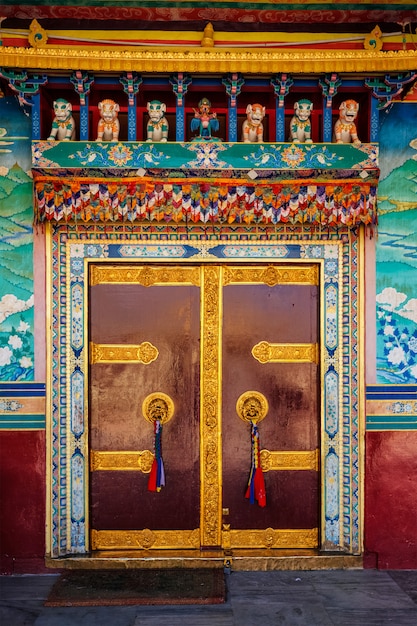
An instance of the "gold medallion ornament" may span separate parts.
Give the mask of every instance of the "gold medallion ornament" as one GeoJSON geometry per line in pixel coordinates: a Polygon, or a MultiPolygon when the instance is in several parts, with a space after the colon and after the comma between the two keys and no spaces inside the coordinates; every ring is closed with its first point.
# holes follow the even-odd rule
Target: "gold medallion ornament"
{"type": "Polygon", "coordinates": [[[174,403],[170,397],[166,394],[158,391],[148,395],[142,403],[142,413],[146,420],[153,424],[158,420],[162,425],[167,423],[173,417],[174,411],[174,403]]]}
{"type": "Polygon", "coordinates": [[[268,412],[269,408],[268,402],[266,398],[262,393],[255,391],[246,391],[238,399],[236,405],[236,410],[239,417],[245,422],[257,424],[265,418],[268,412]]]}

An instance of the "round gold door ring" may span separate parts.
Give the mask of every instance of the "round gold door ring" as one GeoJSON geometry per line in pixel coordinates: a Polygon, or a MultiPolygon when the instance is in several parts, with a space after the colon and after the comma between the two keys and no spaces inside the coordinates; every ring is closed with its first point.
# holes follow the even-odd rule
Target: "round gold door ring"
{"type": "Polygon", "coordinates": [[[167,423],[173,416],[174,412],[174,404],[171,398],[167,394],[158,391],[148,395],[144,400],[142,404],[142,413],[146,420],[153,424],[155,421],[159,420],[163,424],[167,423]]]}
{"type": "Polygon", "coordinates": [[[263,420],[267,415],[269,408],[267,399],[262,393],[255,391],[246,391],[238,399],[236,405],[236,410],[239,417],[244,421],[257,423],[263,420]]]}

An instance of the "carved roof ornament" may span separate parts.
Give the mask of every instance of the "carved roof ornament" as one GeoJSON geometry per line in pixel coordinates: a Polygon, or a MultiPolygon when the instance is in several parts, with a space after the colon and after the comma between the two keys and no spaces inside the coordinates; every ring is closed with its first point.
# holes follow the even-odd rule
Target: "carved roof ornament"
{"type": "Polygon", "coordinates": [[[364,42],[364,50],[371,50],[379,52],[383,48],[382,33],[380,27],[377,25],[371,32],[370,34],[365,37],[364,42]]]}
{"type": "Polygon", "coordinates": [[[201,41],[201,47],[213,47],[214,45],[214,29],[211,23],[208,23],[205,28],[203,33],[203,37],[201,41]]]}
{"type": "Polygon", "coordinates": [[[28,40],[29,44],[34,48],[42,48],[46,46],[48,39],[48,35],[46,30],[42,28],[36,19],[33,19],[29,27],[29,31],[28,40]]]}

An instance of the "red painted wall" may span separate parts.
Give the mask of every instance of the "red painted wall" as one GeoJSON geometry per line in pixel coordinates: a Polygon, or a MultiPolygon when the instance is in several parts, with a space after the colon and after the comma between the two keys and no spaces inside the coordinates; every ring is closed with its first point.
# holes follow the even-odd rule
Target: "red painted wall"
{"type": "MultiPolygon", "coordinates": [[[[366,437],[365,514],[365,543],[364,566],[369,568],[390,569],[417,569],[417,432],[368,432],[366,437]]],[[[0,574],[27,573],[38,573],[48,571],[44,566],[45,544],[45,431],[2,431],[0,435],[0,574]]]]}
{"type": "Polygon", "coordinates": [[[0,431],[0,574],[27,573],[39,573],[47,570],[44,565],[45,541],[45,431],[38,430],[34,431],[0,431]]]}
{"type": "Polygon", "coordinates": [[[368,431],[366,435],[365,511],[365,553],[364,566],[382,569],[417,569],[417,431],[384,431],[372,432],[368,431]]]}

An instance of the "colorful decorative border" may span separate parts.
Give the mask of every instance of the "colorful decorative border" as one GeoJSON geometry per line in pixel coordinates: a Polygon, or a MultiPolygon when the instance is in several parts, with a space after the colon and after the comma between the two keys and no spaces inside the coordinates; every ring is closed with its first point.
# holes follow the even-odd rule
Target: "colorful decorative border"
{"type": "MultiPolygon", "coordinates": [[[[256,177],[262,178],[265,172],[277,178],[282,170],[284,177],[293,176],[296,169],[298,176],[302,176],[303,171],[314,169],[326,176],[334,169],[344,172],[338,178],[347,178],[354,175],[359,176],[364,170],[368,170],[368,177],[373,174],[374,183],[378,177],[378,143],[365,143],[358,146],[351,144],[323,143],[317,144],[267,143],[257,144],[240,142],[236,143],[207,141],[154,143],[126,142],[101,143],[85,141],[70,142],[60,141],[32,141],[32,167],[56,175],[58,168],[60,177],[67,168],[74,177],[74,168],[87,168],[89,177],[92,170],[112,169],[108,177],[114,176],[114,172],[126,173],[126,168],[134,169],[144,168],[152,173],[152,168],[158,168],[157,176],[161,176],[160,170],[177,170],[182,178],[205,174],[213,178],[213,171],[218,170],[218,174],[223,176],[234,170],[242,175],[256,167],[256,177]]],[[[317,180],[317,172],[315,171],[313,179],[317,180]]]]}
{"type": "Polygon", "coordinates": [[[399,431],[408,430],[417,431],[417,385],[373,385],[367,386],[366,393],[366,431],[399,431]]]}
{"type": "Polygon", "coordinates": [[[376,202],[378,174],[378,145],[365,143],[358,147],[351,144],[297,144],[275,143],[255,144],[214,142],[116,143],[38,141],[32,143],[32,160],[34,171],[35,221],[127,222],[150,221],[244,223],[303,223],[352,226],[361,223],[376,225],[377,219],[376,202]]]}
{"type": "Polygon", "coordinates": [[[179,223],[244,223],[249,224],[308,223],[327,227],[337,225],[352,226],[362,223],[375,227],[377,222],[376,197],[376,185],[345,181],[317,185],[310,181],[273,183],[262,181],[253,185],[241,180],[215,182],[200,180],[187,182],[170,179],[170,183],[128,179],[111,181],[103,178],[94,181],[65,183],[59,180],[35,183],[36,221],[41,223],[45,221],[107,222],[113,223],[119,221],[138,222],[159,221],[179,223]]]}
{"type": "Polygon", "coordinates": [[[50,404],[48,414],[50,473],[50,556],[57,557],[72,554],[88,554],[88,475],[87,388],[88,351],[86,347],[88,267],[89,262],[123,261],[192,262],[269,262],[285,259],[291,262],[316,261],[321,267],[322,336],[321,355],[322,415],[322,514],[321,549],[329,551],[345,551],[352,554],[361,553],[359,443],[360,383],[358,373],[358,341],[357,324],[358,302],[358,233],[342,230],[318,234],[311,228],[291,227],[287,231],[261,228],[256,232],[248,227],[230,227],[223,231],[214,227],[175,228],[162,225],[131,226],[98,224],[93,226],[55,225],[51,227],[51,333],[50,404]]]}
{"type": "Polygon", "coordinates": [[[20,383],[22,382],[11,382],[9,383],[0,383],[0,430],[41,430],[45,429],[45,384],[36,382],[20,383]]]}

